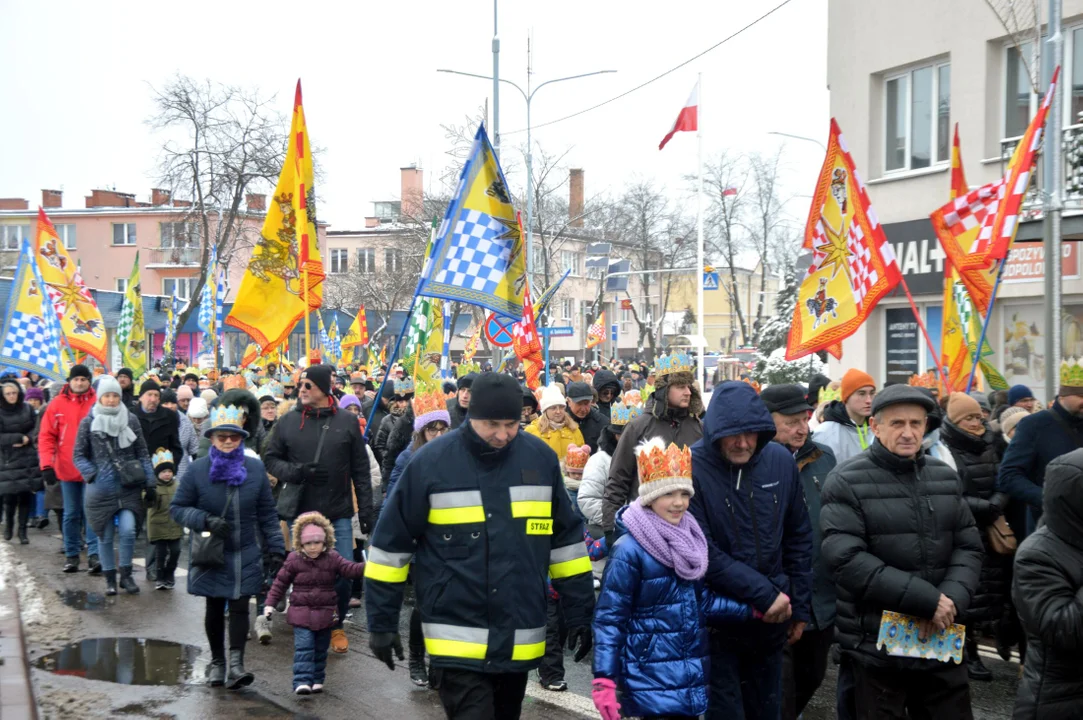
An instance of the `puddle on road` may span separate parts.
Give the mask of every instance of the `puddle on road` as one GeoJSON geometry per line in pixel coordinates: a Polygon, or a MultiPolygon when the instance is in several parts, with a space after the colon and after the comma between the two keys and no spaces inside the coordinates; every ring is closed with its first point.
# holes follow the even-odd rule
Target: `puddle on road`
{"type": "Polygon", "coordinates": [[[90,592],[83,590],[69,590],[59,591],[58,589],[57,594],[61,602],[67,606],[79,610],[88,610],[93,611],[102,610],[110,604],[103,593],[95,592],[90,592]]]}
{"type": "Polygon", "coordinates": [[[141,638],[97,638],[70,644],[35,661],[34,667],[56,674],[76,676],[89,679],[128,685],[181,685],[189,683],[195,676],[196,659],[200,654],[200,647],[161,640],[141,638]]]}

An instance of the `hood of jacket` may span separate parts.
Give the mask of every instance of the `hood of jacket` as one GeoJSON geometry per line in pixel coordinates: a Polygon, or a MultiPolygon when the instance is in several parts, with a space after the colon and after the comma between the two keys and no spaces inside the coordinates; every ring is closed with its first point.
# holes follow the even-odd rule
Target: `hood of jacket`
{"type": "Polygon", "coordinates": [[[715,454],[720,454],[717,448],[718,441],[724,437],[751,432],[758,434],[757,447],[752,462],[775,436],[776,430],[774,420],[752,386],[744,382],[728,381],[717,387],[714,391],[703,421],[703,441],[715,454]]]}
{"type": "Polygon", "coordinates": [[[994,434],[987,423],[981,436],[975,436],[945,419],[939,427],[941,440],[952,450],[980,455],[994,442],[994,434]]]}
{"type": "Polygon", "coordinates": [[[1057,458],[1047,466],[1043,490],[1043,519],[1047,527],[1059,537],[1075,547],[1083,549],[1083,448],[1057,458]]]}
{"type": "Polygon", "coordinates": [[[292,546],[296,552],[301,553],[302,549],[301,537],[303,529],[309,525],[315,524],[322,528],[326,535],[324,546],[324,553],[335,547],[335,537],[333,525],[328,519],[321,514],[313,512],[303,514],[297,518],[293,525],[291,536],[292,546]]]}
{"type": "Polygon", "coordinates": [[[262,425],[260,411],[260,404],[255,395],[246,389],[234,388],[225,391],[214,401],[213,406],[242,406],[246,408],[246,419],[244,428],[253,438],[262,425]]]}
{"type": "Polygon", "coordinates": [[[594,375],[592,383],[593,388],[600,393],[602,389],[608,386],[614,387],[619,394],[621,389],[621,384],[616,374],[610,370],[600,369],[594,375]]]}
{"type": "Polygon", "coordinates": [[[0,384],[0,388],[11,385],[17,388],[18,392],[18,396],[15,403],[9,403],[3,396],[0,392],[0,411],[12,414],[19,413],[24,406],[25,401],[24,396],[24,391],[21,384],[17,382],[14,378],[5,378],[0,384]]]}
{"type": "Polygon", "coordinates": [[[856,425],[847,412],[844,403],[838,399],[829,403],[824,411],[824,422],[834,422],[842,425],[856,428],[856,425]]]}

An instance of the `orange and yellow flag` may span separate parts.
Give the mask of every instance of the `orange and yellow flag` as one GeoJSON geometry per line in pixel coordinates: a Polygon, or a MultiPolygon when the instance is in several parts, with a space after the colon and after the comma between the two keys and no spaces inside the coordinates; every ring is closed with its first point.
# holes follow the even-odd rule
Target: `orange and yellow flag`
{"type": "Polygon", "coordinates": [[[592,325],[589,327],[586,342],[586,348],[590,349],[604,342],[605,338],[605,314],[604,310],[602,312],[592,325]]]}
{"type": "Polygon", "coordinates": [[[363,303],[341,342],[341,346],[343,349],[366,345],[369,343],[366,312],[363,303]]]}
{"type": "Polygon", "coordinates": [[[301,84],[298,80],[286,158],[263,227],[230,313],[224,322],[247,333],[260,348],[261,354],[282,343],[296,324],[310,311],[321,308],[324,273],[318,244],[312,157],[302,102],[301,84]]]}
{"type": "Polygon", "coordinates": [[[865,186],[858,176],[837,122],[832,118],[827,152],[816,187],[805,232],[804,247],[813,253],[811,263],[800,285],[787,345],[786,360],[795,360],[824,349],[839,359],[842,354],[841,342],[854,333],[867,318],[880,299],[892,291],[902,278],[891,247],[871,206],[865,186]]]}
{"type": "Polygon", "coordinates": [[[61,330],[69,345],[74,351],[84,353],[107,365],[107,338],[101,313],[89,291],[85,286],[78,268],[69,255],[55,228],[42,208],[39,209],[35,239],[32,246],[37,265],[58,318],[61,330]]]}

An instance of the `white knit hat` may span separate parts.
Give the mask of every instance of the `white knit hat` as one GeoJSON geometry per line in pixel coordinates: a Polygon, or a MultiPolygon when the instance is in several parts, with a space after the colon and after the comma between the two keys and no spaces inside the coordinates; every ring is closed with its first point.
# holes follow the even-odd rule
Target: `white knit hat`
{"type": "Polygon", "coordinates": [[[207,401],[200,397],[196,397],[191,400],[188,410],[187,415],[191,418],[199,419],[208,417],[209,413],[207,401]]]}
{"type": "Polygon", "coordinates": [[[551,384],[545,387],[542,391],[539,403],[540,412],[544,413],[549,407],[561,406],[565,405],[565,398],[560,388],[555,385],[551,384]]]}

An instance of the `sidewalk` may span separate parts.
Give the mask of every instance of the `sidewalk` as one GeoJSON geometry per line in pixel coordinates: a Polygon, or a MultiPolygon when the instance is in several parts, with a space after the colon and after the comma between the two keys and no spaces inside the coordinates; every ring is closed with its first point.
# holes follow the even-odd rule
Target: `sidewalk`
{"type": "Polygon", "coordinates": [[[38,712],[31,682],[18,598],[15,588],[6,582],[0,573],[0,717],[4,720],[37,720],[38,712]]]}

